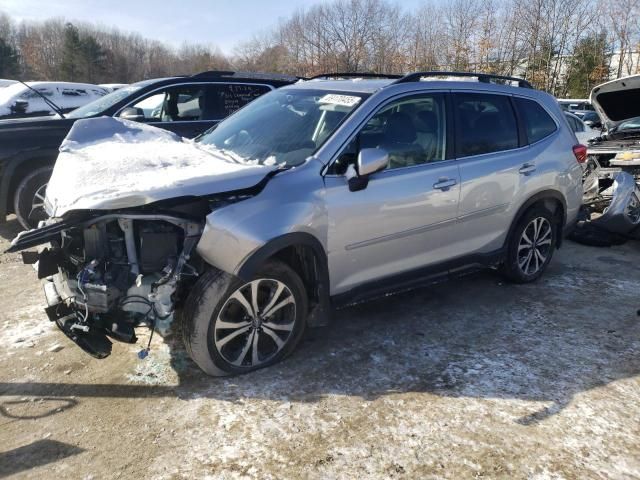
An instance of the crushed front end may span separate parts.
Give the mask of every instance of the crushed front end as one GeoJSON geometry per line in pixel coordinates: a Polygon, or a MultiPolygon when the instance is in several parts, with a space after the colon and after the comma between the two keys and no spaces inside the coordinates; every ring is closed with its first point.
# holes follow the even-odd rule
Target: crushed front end
{"type": "Polygon", "coordinates": [[[19,251],[49,242],[49,246],[37,252],[22,252],[25,263],[37,263],[39,278],[44,279],[44,288],[48,305],[46,313],[67,336],[95,358],[104,358],[111,353],[112,339],[129,343],[136,343],[135,327],[148,326],[161,332],[170,328],[176,307],[185,291],[185,286],[198,275],[197,258],[191,258],[203,229],[203,222],[192,220],[197,216],[149,213],[112,213],[50,223],[42,228],[21,234],[14,242],[10,250],[19,251]]]}

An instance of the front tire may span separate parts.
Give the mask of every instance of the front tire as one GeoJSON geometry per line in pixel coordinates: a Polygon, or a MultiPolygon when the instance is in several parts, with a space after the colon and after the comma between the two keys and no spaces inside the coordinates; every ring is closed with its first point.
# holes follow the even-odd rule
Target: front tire
{"type": "Polygon", "coordinates": [[[289,355],[301,340],[306,326],[307,308],[307,298],[303,283],[297,273],[284,263],[277,261],[268,261],[250,281],[246,282],[219,270],[208,270],[197,282],[186,301],[183,314],[183,337],[186,349],[193,360],[206,373],[213,376],[223,376],[244,373],[274,364],[289,355]]]}
{"type": "Polygon", "coordinates": [[[509,238],[505,262],[502,267],[502,272],[507,279],[515,283],[529,283],[539,279],[550,262],[557,244],[558,232],[558,225],[557,218],[547,209],[543,207],[534,207],[524,214],[509,238]]]}
{"type": "Polygon", "coordinates": [[[41,220],[45,220],[48,217],[44,209],[44,201],[47,185],[52,173],[52,167],[44,167],[33,171],[28,174],[21,180],[16,189],[14,197],[14,211],[19,222],[26,229],[31,229],[36,228],[41,220]]]}

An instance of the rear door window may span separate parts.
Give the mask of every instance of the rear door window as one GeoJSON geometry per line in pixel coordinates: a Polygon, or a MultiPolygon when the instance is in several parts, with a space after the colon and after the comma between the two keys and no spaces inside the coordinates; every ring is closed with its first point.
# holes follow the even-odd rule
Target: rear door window
{"type": "Polygon", "coordinates": [[[212,84],[206,87],[206,94],[202,100],[201,107],[201,120],[221,120],[233,113],[255,99],[271,90],[268,86],[260,85],[236,84],[212,84]]]}
{"type": "MultiPolygon", "coordinates": [[[[524,122],[524,127],[528,140],[529,144],[534,143],[552,134],[557,129],[557,125],[544,108],[535,101],[522,98],[514,98],[521,117],[524,122]]],[[[574,120],[571,116],[569,119],[574,120]]]]}
{"type": "Polygon", "coordinates": [[[517,148],[519,144],[518,139],[518,131],[516,119],[509,96],[478,93],[456,93],[454,97],[454,107],[456,122],[456,148],[458,157],[463,157],[507,150],[517,148]]]}

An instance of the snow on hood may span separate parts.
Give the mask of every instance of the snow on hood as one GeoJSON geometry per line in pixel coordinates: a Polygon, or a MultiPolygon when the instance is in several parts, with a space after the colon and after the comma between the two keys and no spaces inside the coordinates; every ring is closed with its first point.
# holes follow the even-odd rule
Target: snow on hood
{"type": "Polygon", "coordinates": [[[58,217],[71,210],[86,209],[113,209],[139,206],[165,199],[183,196],[198,196],[252,187],[261,181],[267,173],[278,167],[274,166],[264,166],[183,138],[162,129],[130,121],[108,117],[78,120],[73,126],[63,143],[47,189],[45,205],[49,216],[58,217]]]}
{"type": "Polygon", "coordinates": [[[600,116],[607,128],[610,129],[624,121],[636,117],[640,117],[640,75],[633,75],[604,83],[593,88],[590,95],[590,101],[600,116]]]}

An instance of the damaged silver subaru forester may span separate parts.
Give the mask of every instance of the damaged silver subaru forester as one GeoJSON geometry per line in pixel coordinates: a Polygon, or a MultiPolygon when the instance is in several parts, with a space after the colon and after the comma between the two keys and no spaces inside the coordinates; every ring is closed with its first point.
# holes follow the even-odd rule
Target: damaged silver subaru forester
{"type": "Polygon", "coordinates": [[[518,79],[480,74],[434,74],[426,72],[398,78],[326,78],[300,82],[260,97],[193,142],[145,125],[109,118],[78,121],[64,142],[47,191],[46,208],[51,218],[37,229],[20,234],[11,245],[12,252],[50,244],[23,255],[26,262],[35,263],[45,286],[48,316],[83,349],[101,359],[111,352],[111,340],[136,342],[135,327],[146,325],[161,330],[180,320],[186,347],[194,361],[210,375],[238,374],[275,363],[292,352],[308,326],[326,325],[331,309],[482,267],[497,267],[512,281],[523,283],[538,279],[576,218],[582,199],[582,167],[586,151],[576,140],[554,98],[518,79]]]}

